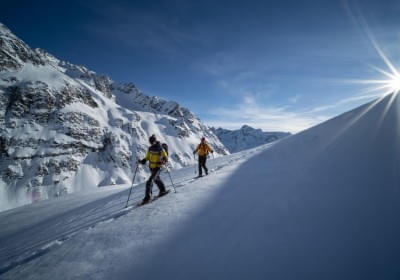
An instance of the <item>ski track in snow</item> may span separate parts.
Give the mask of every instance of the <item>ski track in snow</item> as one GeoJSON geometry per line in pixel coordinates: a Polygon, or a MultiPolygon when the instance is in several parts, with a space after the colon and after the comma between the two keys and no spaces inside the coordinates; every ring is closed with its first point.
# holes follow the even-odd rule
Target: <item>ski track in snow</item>
{"type": "MultiPolygon", "coordinates": [[[[0,279],[14,279],[13,269],[18,270],[17,275],[24,271],[23,267],[33,261],[42,257],[51,251],[61,247],[74,236],[83,232],[87,232],[98,226],[112,222],[129,214],[134,214],[138,209],[138,204],[144,196],[145,182],[133,187],[127,209],[125,206],[130,187],[125,187],[121,192],[121,188],[113,187],[109,190],[103,188],[95,193],[73,194],[60,199],[45,201],[36,204],[25,206],[0,213],[0,279]]],[[[200,184],[209,178],[214,176],[224,168],[237,165],[274,144],[268,144],[263,146],[235,154],[208,160],[209,175],[197,179],[197,165],[191,166],[177,170],[170,170],[178,195],[188,196],[187,192],[194,190],[189,188],[184,195],[181,191],[192,184],[200,184]]],[[[171,192],[164,200],[173,199],[174,194],[169,176],[164,172],[161,176],[171,192]]],[[[157,208],[161,201],[140,207],[144,218],[148,214],[146,210],[157,208]]],[[[153,194],[158,192],[157,185],[153,185],[153,194]]],[[[29,275],[33,279],[41,279],[41,276],[29,275]]]]}

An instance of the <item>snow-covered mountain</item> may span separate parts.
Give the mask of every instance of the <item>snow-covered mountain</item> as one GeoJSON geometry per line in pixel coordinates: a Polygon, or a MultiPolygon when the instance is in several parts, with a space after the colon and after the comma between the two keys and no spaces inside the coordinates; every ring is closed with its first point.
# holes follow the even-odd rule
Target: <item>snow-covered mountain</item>
{"type": "MultiPolygon", "coordinates": [[[[0,23],[0,210],[72,192],[78,190],[113,184],[130,183],[136,157],[143,157],[148,145],[148,137],[153,134],[169,145],[172,166],[178,168],[193,162],[192,151],[202,136],[206,136],[218,155],[226,155],[228,151],[210,129],[206,126],[189,110],[175,102],[145,95],[132,83],[124,84],[114,82],[110,77],[98,75],[86,68],[62,61],[41,49],[32,49],[0,23]]],[[[138,179],[143,181],[146,171],[141,169],[138,179]]]]}
{"type": "Polygon", "coordinates": [[[58,200],[49,200],[0,213],[0,279],[6,279],[176,279],[326,279],[330,280],[343,279],[400,279],[400,144],[400,95],[393,94],[369,103],[307,130],[273,143],[208,161],[210,175],[199,179],[193,179],[193,165],[172,172],[178,191],[143,207],[134,207],[143,198],[144,184],[137,185],[133,190],[129,207],[124,209],[129,189],[109,188],[86,195],[68,195],[58,200]]]}
{"type": "Polygon", "coordinates": [[[211,128],[214,133],[231,153],[233,153],[252,148],[268,143],[270,143],[277,140],[291,135],[290,133],[284,132],[265,132],[260,129],[255,129],[247,125],[243,125],[240,129],[236,130],[231,130],[220,128],[211,128]]]}

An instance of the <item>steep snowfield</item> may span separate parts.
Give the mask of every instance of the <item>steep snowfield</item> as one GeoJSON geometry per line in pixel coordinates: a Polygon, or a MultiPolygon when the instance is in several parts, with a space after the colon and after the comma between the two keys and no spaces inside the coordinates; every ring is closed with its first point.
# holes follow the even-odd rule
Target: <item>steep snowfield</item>
{"type": "Polygon", "coordinates": [[[178,191],[140,208],[133,207],[143,196],[143,184],[135,186],[129,210],[123,210],[128,190],[108,190],[88,196],[69,195],[57,201],[46,201],[0,213],[0,279],[321,279],[400,279],[400,173],[400,121],[399,116],[400,96],[391,95],[349,112],[308,130],[275,143],[239,153],[210,160],[209,164],[213,171],[209,176],[196,180],[192,179],[195,167],[188,167],[173,172],[178,191]]]}

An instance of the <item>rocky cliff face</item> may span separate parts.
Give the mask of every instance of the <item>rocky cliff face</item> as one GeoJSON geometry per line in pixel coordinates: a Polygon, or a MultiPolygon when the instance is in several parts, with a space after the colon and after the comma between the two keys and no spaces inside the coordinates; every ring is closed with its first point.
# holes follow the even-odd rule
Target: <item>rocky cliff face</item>
{"type": "Polygon", "coordinates": [[[247,125],[243,125],[240,129],[236,130],[229,130],[221,128],[216,129],[212,128],[213,132],[228,149],[232,153],[237,152],[248,149],[268,143],[270,143],[284,137],[291,135],[290,133],[282,132],[264,132],[260,129],[255,129],[247,125]]]}
{"type": "MultiPolygon", "coordinates": [[[[40,49],[32,49],[0,23],[0,211],[34,201],[58,196],[83,189],[130,182],[137,157],[143,157],[148,146],[147,139],[153,132],[162,141],[169,145],[172,166],[178,168],[193,162],[192,151],[203,134],[213,146],[216,152],[221,155],[229,153],[224,146],[208,127],[203,124],[192,112],[176,103],[145,95],[133,84],[120,84],[105,76],[100,76],[84,67],[71,64],[60,60],[40,49]]],[[[143,180],[147,171],[141,168],[138,180],[143,180]]]]}

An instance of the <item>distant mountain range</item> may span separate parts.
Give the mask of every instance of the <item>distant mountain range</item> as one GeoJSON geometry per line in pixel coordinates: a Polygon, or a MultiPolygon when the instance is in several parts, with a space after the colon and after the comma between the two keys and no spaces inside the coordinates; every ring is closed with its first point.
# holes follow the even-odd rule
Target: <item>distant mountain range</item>
{"type": "Polygon", "coordinates": [[[265,132],[260,129],[255,129],[247,125],[243,125],[240,129],[236,130],[231,130],[220,128],[211,128],[214,133],[231,153],[233,153],[248,149],[278,140],[279,139],[289,136],[292,133],[284,132],[265,132]]]}
{"type": "MultiPolygon", "coordinates": [[[[145,95],[132,83],[124,84],[114,82],[110,77],[98,75],[85,67],[62,61],[41,49],[32,49],[0,23],[0,210],[7,209],[34,201],[58,196],[78,190],[114,184],[130,183],[137,156],[144,157],[147,148],[149,136],[154,133],[162,141],[169,145],[170,156],[173,167],[180,167],[193,163],[192,151],[199,142],[201,137],[205,136],[218,155],[224,155],[230,153],[211,130],[198,119],[191,111],[175,102],[145,95]]],[[[143,181],[147,171],[140,168],[138,179],[143,181]]]]}

